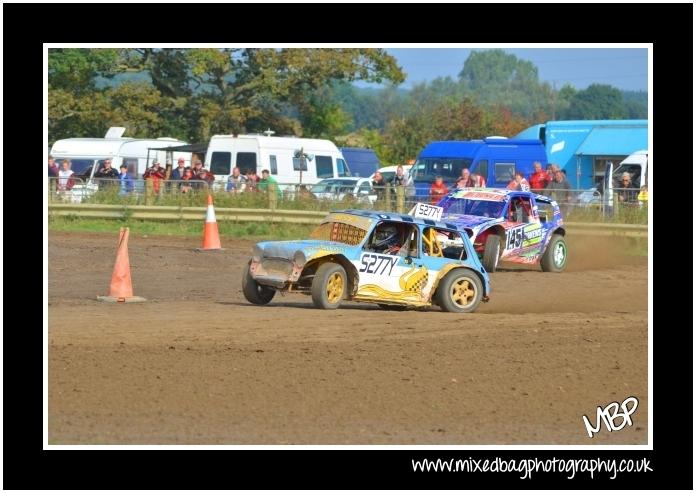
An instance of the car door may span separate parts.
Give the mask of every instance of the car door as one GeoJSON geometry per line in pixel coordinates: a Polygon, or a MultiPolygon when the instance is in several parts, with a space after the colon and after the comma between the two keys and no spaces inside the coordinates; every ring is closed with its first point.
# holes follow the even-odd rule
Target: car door
{"type": "Polygon", "coordinates": [[[359,274],[358,290],[355,297],[360,299],[367,300],[404,303],[421,303],[427,299],[423,293],[429,278],[428,270],[424,265],[419,249],[420,241],[417,225],[401,222],[381,221],[373,230],[365,244],[359,258],[353,262],[359,274]],[[396,254],[387,254],[372,250],[375,240],[374,236],[379,227],[388,224],[394,224],[404,229],[404,236],[405,240],[400,252],[396,254]]]}
{"type": "Polygon", "coordinates": [[[503,224],[506,235],[501,260],[520,263],[533,263],[538,259],[545,230],[539,219],[538,211],[535,207],[534,198],[529,194],[512,194],[505,209],[505,220],[503,224]]]}

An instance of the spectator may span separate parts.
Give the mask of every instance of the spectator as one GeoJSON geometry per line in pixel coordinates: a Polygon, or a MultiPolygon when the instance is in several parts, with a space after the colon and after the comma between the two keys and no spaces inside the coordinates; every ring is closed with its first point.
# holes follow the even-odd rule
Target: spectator
{"type": "Polygon", "coordinates": [[[373,190],[377,196],[377,201],[383,201],[385,197],[386,189],[386,183],[380,171],[376,171],[373,179],[371,185],[373,190]]]}
{"type": "Polygon", "coordinates": [[[127,171],[128,169],[127,165],[123,164],[120,167],[120,174],[118,175],[120,186],[119,196],[125,196],[133,192],[134,188],[134,184],[133,180],[130,176],[127,171]]]}
{"type": "Polygon", "coordinates": [[[459,189],[474,187],[474,181],[471,176],[469,168],[463,168],[461,171],[461,175],[455,183],[456,188],[459,189]]]}
{"type": "Polygon", "coordinates": [[[555,164],[549,163],[547,166],[546,170],[547,178],[547,183],[545,188],[548,187],[548,184],[554,181],[555,177],[555,171],[557,168],[555,164]]]}
{"type": "Polygon", "coordinates": [[[257,188],[261,191],[268,193],[275,193],[278,199],[282,198],[282,193],[278,185],[276,180],[270,174],[269,170],[265,169],[262,172],[262,177],[257,188]]]}
{"type": "Polygon", "coordinates": [[[481,175],[476,173],[472,173],[471,175],[471,179],[473,183],[473,186],[479,188],[485,188],[486,186],[486,182],[485,178],[481,175]]]}
{"type": "Polygon", "coordinates": [[[570,185],[563,174],[560,170],[556,170],[553,181],[549,183],[545,189],[550,197],[555,199],[559,203],[567,204],[570,197],[570,185]]]}
{"type": "Polygon", "coordinates": [[[529,184],[522,173],[518,171],[515,175],[514,179],[508,184],[507,189],[521,191],[529,191],[530,188],[529,184]]]}
{"type": "Polygon", "coordinates": [[[408,182],[408,178],[404,171],[403,166],[399,165],[396,170],[396,173],[392,179],[391,184],[395,187],[399,186],[403,187],[407,186],[408,182]]]}
{"type": "Polygon", "coordinates": [[[196,177],[199,181],[207,183],[207,189],[211,189],[213,184],[215,180],[215,176],[210,172],[204,168],[201,168],[196,177]]]}
{"type": "Polygon", "coordinates": [[[165,175],[164,171],[161,167],[159,162],[155,161],[152,165],[152,167],[147,169],[143,175],[143,177],[146,181],[146,182],[150,181],[153,190],[155,194],[159,194],[160,188],[160,182],[164,179],[165,175]]]}
{"type": "Polygon", "coordinates": [[[256,191],[258,182],[256,173],[253,170],[249,169],[246,172],[246,184],[245,191],[252,192],[256,191]]]}
{"type": "Polygon", "coordinates": [[[193,179],[193,173],[190,167],[186,167],[179,186],[181,193],[186,193],[190,192],[193,188],[191,183],[193,179]]]}
{"type": "Polygon", "coordinates": [[[534,168],[534,172],[530,176],[529,182],[531,190],[537,193],[541,193],[543,189],[545,189],[548,184],[550,180],[548,174],[542,169],[542,165],[538,160],[533,163],[534,168]]]}
{"type": "Polygon", "coordinates": [[[239,167],[234,167],[231,174],[228,178],[228,182],[226,187],[226,191],[234,193],[238,193],[243,192],[246,187],[247,178],[241,174],[239,167]]]}
{"type": "Polygon", "coordinates": [[[648,187],[645,185],[640,188],[640,192],[638,193],[637,198],[639,205],[641,208],[647,206],[648,198],[648,187]]]}
{"type": "Polygon", "coordinates": [[[628,172],[624,172],[621,177],[620,183],[616,190],[618,197],[618,201],[627,204],[635,204],[637,199],[637,195],[636,191],[633,187],[631,180],[631,176],[628,172]]]}
{"type": "Polygon", "coordinates": [[[119,174],[115,169],[111,167],[112,163],[110,159],[105,159],[102,168],[98,170],[95,174],[95,179],[98,181],[100,190],[104,190],[115,185],[116,185],[119,174]]]}
{"type": "Polygon", "coordinates": [[[48,177],[54,177],[52,178],[58,177],[59,169],[60,168],[56,165],[55,160],[53,157],[49,155],[48,160],[48,177]]]}
{"type": "Polygon", "coordinates": [[[177,164],[177,168],[173,169],[170,178],[172,180],[178,181],[183,179],[184,173],[186,169],[185,165],[185,161],[184,158],[179,158],[177,164]]]}
{"type": "Polygon", "coordinates": [[[448,188],[444,182],[442,176],[437,175],[435,180],[433,184],[431,185],[429,194],[431,202],[433,205],[438,203],[448,192],[448,188]]]}
{"type": "Polygon", "coordinates": [[[61,169],[58,176],[58,185],[57,189],[59,194],[66,194],[71,191],[75,183],[74,178],[72,178],[73,172],[70,168],[71,164],[70,160],[64,159],[61,164],[61,169]]]}

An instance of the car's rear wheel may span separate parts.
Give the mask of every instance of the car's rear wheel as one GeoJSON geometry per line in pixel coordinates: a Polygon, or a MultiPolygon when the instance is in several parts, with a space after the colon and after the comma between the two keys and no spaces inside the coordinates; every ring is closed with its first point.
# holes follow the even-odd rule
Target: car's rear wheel
{"type": "Polygon", "coordinates": [[[258,305],[264,305],[269,303],[273,298],[276,292],[274,289],[257,283],[250,273],[250,262],[246,268],[242,281],[242,288],[244,296],[250,303],[258,305]]]}
{"type": "Polygon", "coordinates": [[[311,293],[314,304],[317,308],[328,309],[335,309],[339,307],[342,300],[345,296],[347,292],[347,278],[345,270],[341,265],[331,262],[326,262],[318,268],[313,279],[311,289],[311,293]]]}
{"type": "Polygon", "coordinates": [[[439,285],[436,293],[437,303],[443,311],[464,313],[474,311],[480,303],[483,296],[483,289],[481,281],[475,273],[468,269],[455,269],[448,273],[442,280],[439,285]]]}
{"type": "Polygon", "coordinates": [[[553,234],[551,239],[543,255],[540,263],[541,267],[544,272],[561,272],[564,270],[567,263],[567,245],[562,235],[558,234],[553,234]]]}
{"type": "Polygon", "coordinates": [[[482,263],[487,272],[492,273],[496,271],[501,251],[501,244],[500,237],[496,234],[492,233],[488,235],[485,243],[482,263]]]}

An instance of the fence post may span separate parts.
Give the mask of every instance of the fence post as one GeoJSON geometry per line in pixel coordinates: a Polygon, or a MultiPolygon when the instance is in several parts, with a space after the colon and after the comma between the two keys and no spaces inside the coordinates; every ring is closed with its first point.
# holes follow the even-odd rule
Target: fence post
{"type": "Polygon", "coordinates": [[[276,209],[277,205],[277,196],[276,187],[275,183],[268,183],[267,189],[269,208],[274,211],[276,209]]]}
{"type": "Polygon", "coordinates": [[[396,192],[396,209],[398,213],[402,214],[404,213],[405,191],[404,187],[402,186],[396,186],[395,190],[396,192]]]}

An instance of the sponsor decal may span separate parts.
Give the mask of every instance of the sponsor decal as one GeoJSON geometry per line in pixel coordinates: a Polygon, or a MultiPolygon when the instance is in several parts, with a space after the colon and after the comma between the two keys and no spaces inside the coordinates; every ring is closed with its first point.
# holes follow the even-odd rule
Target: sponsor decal
{"type": "Polygon", "coordinates": [[[457,198],[463,198],[473,200],[502,201],[505,200],[507,193],[501,193],[489,192],[477,191],[463,190],[456,193],[454,197],[457,198]]]}

